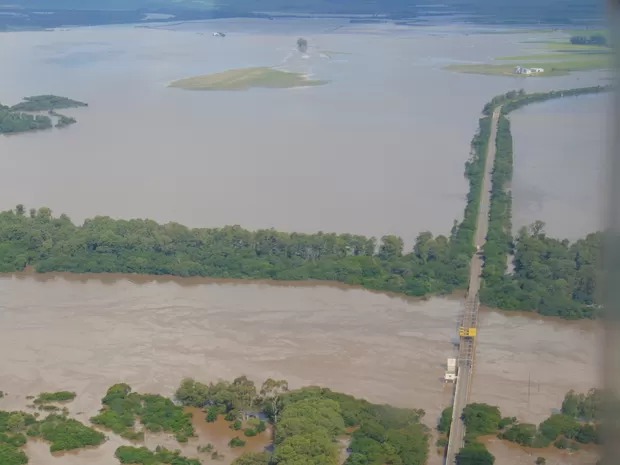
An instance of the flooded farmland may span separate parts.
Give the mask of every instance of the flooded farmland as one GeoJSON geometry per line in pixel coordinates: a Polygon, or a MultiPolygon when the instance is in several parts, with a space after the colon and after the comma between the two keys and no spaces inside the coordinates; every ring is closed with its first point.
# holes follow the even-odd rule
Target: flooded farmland
{"type": "MultiPolygon", "coordinates": [[[[96,413],[106,389],[114,383],[127,382],[138,391],[171,395],[183,377],[191,376],[204,381],[233,378],[243,374],[260,383],[267,377],[286,378],[293,387],[318,384],[376,402],[425,409],[425,422],[433,427],[442,409],[451,403],[451,387],[441,381],[447,358],[453,354],[452,340],[461,303],[459,299],[437,299],[414,301],[361,290],[321,285],[298,286],[139,277],[126,278],[112,276],[92,277],[20,275],[0,277],[0,388],[9,394],[0,401],[0,409],[23,408],[28,402],[24,396],[64,389],[76,391],[78,396],[69,406],[71,413],[84,420],[96,413]]],[[[598,328],[590,322],[569,323],[490,312],[483,314],[473,399],[499,405],[507,415],[518,415],[525,421],[538,421],[560,405],[564,394],[570,387],[583,392],[596,385],[598,328]],[[528,377],[533,387],[528,400],[528,377]]],[[[76,456],[94,465],[108,465],[116,442],[112,441],[98,449],[79,452],[76,456]]],[[[37,442],[28,446],[36,452],[32,465],[54,464],[37,442]]],[[[57,463],[73,465],[66,457],[57,463]]]]}
{"type": "MultiPolygon", "coordinates": [[[[536,33],[494,34],[467,26],[400,27],[384,25],[353,26],[337,20],[224,21],[149,27],[117,26],[3,34],[0,56],[4,66],[0,102],[12,105],[27,95],[54,93],[88,102],[90,107],[66,112],[79,120],[71,128],[0,138],[0,158],[10,169],[1,170],[1,208],[47,206],[79,222],[90,216],[143,217],[204,227],[238,224],[248,228],[273,228],[291,231],[336,231],[371,235],[400,234],[409,245],[420,230],[448,233],[454,219],[462,216],[466,190],[463,167],[482,106],[492,96],[513,89],[540,91],[603,83],[603,73],[581,73],[547,80],[466,75],[444,71],[446,64],[487,61],[497,56],[522,54],[535,48],[536,33]],[[167,88],[171,80],[246,66],[272,66],[330,81],[320,88],[199,93],[167,88]],[[302,33],[311,46],[306,57],[295,54],[295,41],[302,33]],[[226,40],[212,40],[212,30],[226,30],[226,40]]],[[[446,359],[454,354],[453,342],[461,301],[447,298],[417,301],[343,287],[318,284],[276,284],[113,276],[25,275],[0,276],[0,389],[9,394],[0,401],[0,410],[25,408],[27,395],[63,389],[76,391],[79,397],[68,405],[73,416],[85,421],[97,411],[107,386],[126,381],[137,390],[171,395],[183,377],[190,376],[206,382],[246,375],[258,383],[268,377],[287,379],[293,388],[315,383],[373,401],[426,410],[425,423],[433,427],[441,410],[450,404],[452,389],[441,382],[446,359]]],[[[596,96],[531,106],[512,115],[515,143],[514,228],[542,218],[551,234],[574,238],[596,228],[595,193],[600,171],[604,97],[596,96]]],[[[597,385],[599,328],[591,322],[566,322],[488,311],[482,317],[472,400],[499,405],[504,414],[537,423],[558,407],[567,389],[585,390],[597,385]]],[[[125,442],[114,436],[101,447],[52,457],[47,444],[32,441],[26,446],[31,465],[115,465],[114,449],[125,442]]],[[[489,447],[509,465],[533,459],[502,444],[489,447]]],[[[200,439],[225,448],[227,431],[202,429],[200,439]]],[[[176,445],[169,437],[147,436],[147,446],[176,445]]],[[[235,456],[228,449],[223,465],[235,456]]],[[[188,454],[198,445],[191,441],[188,454]]]]}
{"type": "Polygon", "coordinates": [[[519,87],[529,91],[589,85],[601,82],[600,72],[545,79],[530,79],[458,74],[443,69],[447,64],[485,61],[497,56],[523,54],[535,48],[536,33],[496,34],[471,26],[432,26],[417,28],[382,25],[358,25],[326,20],[249,20],[209,21],[154,27],[116,26],[33,32],[4,33],[0,54],[4,69],[0,101],[11,105],[26,96],[51,92],[87,102],[89,107],[67,112],[79,120],[71,128],[0,138],[0,157],[13,168],[0,173],[3,192],[0,208],[7,209],[21,203],[30,207],[49,206],[56,214],[65,213],[78,222],[95,215],[150,218],[160,221],[175,221],[195,227],[241,226],[306,232],[327,231],[372,235],[399,234],[410,244],[420,231],[448,234],[454,219],[462,217],[467,187],[463,172],[481,108],[494,95],[519,87]],[[330,81],[326,86],[294,89],[255,89],[244,92],[191,92],[166,87],[174,79],[250,66],[272,66],[330,81]],[[309,53],[300,58],[295,46],[298,35],[308,38],[309,53]],[[223,41],[211,36],[213,29],[230,32],[223,41]]]}
{"type": "Polygon", "coordinates": [[[546,223],[546,230],[549,235],[574,240],[601,229],[603,224],[605,189],[608,181],[605,176],[610,116],[610,96],[605,94],[563,99],[528,106],[511,115],[514,144],[513,211],[513,225],[515,232],[521,227],[540,219],[546,223]]]}

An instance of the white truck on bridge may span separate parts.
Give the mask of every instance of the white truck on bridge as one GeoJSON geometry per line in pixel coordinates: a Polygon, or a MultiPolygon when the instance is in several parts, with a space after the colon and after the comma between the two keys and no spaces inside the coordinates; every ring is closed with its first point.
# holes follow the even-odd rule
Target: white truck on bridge
{"type": "Polygon", "coordinates": [[[454,358],[451,358],[447,359],[447,370],[444,375],[444,382],[452,382],[456,381],[457,376],[456,359],[454,358]]]}

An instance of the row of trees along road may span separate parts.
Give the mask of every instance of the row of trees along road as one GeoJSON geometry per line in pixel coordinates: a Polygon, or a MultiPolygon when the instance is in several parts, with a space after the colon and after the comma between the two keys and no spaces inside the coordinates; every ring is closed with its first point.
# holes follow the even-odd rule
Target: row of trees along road
{"type": "Polygon", "coordinates": [[[514,91],[494,98],[483,110],[485,114],[491,114],[497,106],[502,105],[496,141],[497,150],[493,174],[488,236],[484,248],[485,264],[483,272],[483,286],[480,292],[480,299],[486,305],[502,309],[534,311],[544,315],[557,316],[568,319],[593,318],[600,312],[601,308],[597,300],[596,285],[600,280],[600,256],[603,238],[601,233],[593,233],[573,243],[566,240],[551,238],[544,233],[544,222],[537,221],[527,228],[521,228],[516,236],[512,237],[512,198],[508,189],[513,173],[513,145],[510,124],[507,114],[526,105],[552,99],[604,92],[610,90],[610,86],[596,86],[543,93],[527,94],[522,91],[514,91]],[[509,259],[513,259],[514,270],[508,271],[509,259]]]}

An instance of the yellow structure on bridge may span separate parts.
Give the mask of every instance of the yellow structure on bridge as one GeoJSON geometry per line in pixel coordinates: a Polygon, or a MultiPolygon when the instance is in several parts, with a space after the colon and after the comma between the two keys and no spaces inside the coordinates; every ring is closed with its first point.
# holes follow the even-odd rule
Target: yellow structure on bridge
{"type": "Polygon", "coordinates": [[[468,328],[460,326],[459,331],[459,335],[460,337],[473,338],[477,336],[477,328],[473,327],[468,328]]]}

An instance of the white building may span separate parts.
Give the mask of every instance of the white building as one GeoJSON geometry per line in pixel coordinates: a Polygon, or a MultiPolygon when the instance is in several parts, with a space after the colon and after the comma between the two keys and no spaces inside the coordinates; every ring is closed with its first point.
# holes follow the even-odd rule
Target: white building
{"type": "Polygon", "coordinates": [[[518,66],[517,65],[514,69],[514,73],[517,74],[528,75],[542,73],[544,72],[544,68],[529,68],[518,66]]]}

